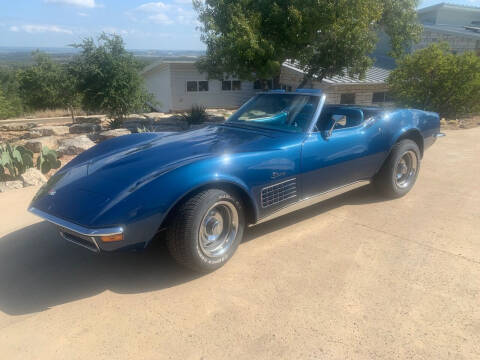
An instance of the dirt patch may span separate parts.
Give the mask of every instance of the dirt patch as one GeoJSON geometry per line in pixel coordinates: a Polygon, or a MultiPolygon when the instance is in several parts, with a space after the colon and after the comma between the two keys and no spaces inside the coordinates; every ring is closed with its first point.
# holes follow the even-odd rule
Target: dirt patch
{"type": "Polygon", "coordinates": [[[454,130],[467,129],[474,128],[480,126],[480,115],[476,115],[478,116],[474,116],[457,119],[441,119],[441,128],[445,130],[454,130]]]}

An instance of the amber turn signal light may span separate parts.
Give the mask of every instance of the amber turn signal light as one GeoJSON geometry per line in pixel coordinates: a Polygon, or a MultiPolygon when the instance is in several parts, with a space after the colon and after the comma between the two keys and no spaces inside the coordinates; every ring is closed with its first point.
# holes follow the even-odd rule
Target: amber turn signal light
{"type": "Polygon", "coordinates": [[[102,241],[103,242],[113,242],[122,241],[123,239],[123,234],[114,234],[116,235],[100,236],[100,238],[102,241]]]}

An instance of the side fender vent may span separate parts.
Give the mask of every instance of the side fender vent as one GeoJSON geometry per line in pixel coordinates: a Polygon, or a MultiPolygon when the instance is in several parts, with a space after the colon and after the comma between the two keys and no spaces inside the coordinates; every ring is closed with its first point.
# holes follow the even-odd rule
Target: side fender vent
{"type": "Polygon", "coordinates": [[[275,205],[297,196],[297,188],[296,179],[294,178],[262,189],[261,196],[261,203],[263,208],[275,205]]]}

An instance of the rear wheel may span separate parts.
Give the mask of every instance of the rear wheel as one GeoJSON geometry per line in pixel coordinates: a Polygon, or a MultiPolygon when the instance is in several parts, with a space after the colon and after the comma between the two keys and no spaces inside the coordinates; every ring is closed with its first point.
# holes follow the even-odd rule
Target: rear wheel
{"type": "Polygon", "coordinates": [[[189,198],[179,207],[170,226],[167,231],[167,242],[170,253],[178,263],[195,271],[206,272],[212,271],[222,266],[227,262],[236,250],[242,239],[245,225],[242,203],[227,192],[217,189],[208,189],[189,198]]]}
{"type": "Polygon", "coordinates": [[[392,198],[398,198],[407,194],[415,184],[420,167],[420,152],[417,144],[413,140],[406,139],[400,141],[393,146],[392,151],[374,180],[376,187],[385,195],[392,198]]]}

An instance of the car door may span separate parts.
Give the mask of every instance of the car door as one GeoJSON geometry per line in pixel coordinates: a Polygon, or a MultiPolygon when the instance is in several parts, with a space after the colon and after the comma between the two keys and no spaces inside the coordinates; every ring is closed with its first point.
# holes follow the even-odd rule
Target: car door
{"type": "Polygon", "coordinates": [[[309,197],[357,181],[371,178],[378,169],[385,156],[385,147],[382,140],[382,130],[378,122],[374,118],[364,121],[361,109],[341,108],[335,108],[323,112],[317,124],[316,131],[308,135],[303,145],[301,164],[303,197],[309,197]]]}

